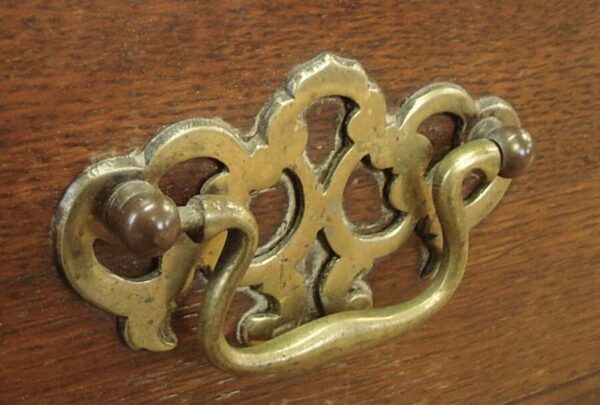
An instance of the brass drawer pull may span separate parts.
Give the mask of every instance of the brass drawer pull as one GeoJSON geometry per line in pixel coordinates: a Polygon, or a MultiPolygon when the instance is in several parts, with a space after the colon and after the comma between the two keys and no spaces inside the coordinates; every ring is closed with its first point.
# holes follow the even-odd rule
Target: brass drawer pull
{"type": "Polygon", "coordinates": [[[67,189],[55,218],[55,243],[62,268],[72,286],[84,299],[124,319],[123,336],[130,348],[157,351],[170,350],[178,343],[169,323],[177,297],[188,289],[198,264],[212,264],[213,271],[199,315],[198,337],[201,349],[216,366],[237,372],[268,372],[300,366],[308,367],[378,343],[399,334],[430,317],[448,301],[460,283],[467,262],[468,232],[499,203],[512,178],[527,168],[534,157],[530,134],[521,129],[516,113],[505,101],[493,96],[474,101],[461,87],[446,83],[430,84],[407,99],[396,116],[388,115],[383,95],[357,62],[324,53],[308,63],[297,67],[284,87],[276,93],[259,114],[249,137],[243,137],[219,119],[193,119],[179,122],[160,132],[141,152],[100,161],[86,169],[67,189]],[[360,279],[377,258],[387,255],[402,245],[417,226],[433,237],[426,240],[430,255],[428,270],[433,278],[429,288],[413,299],[388,307],[372,308],[371,292],[360,279]],[[392,174],[386,197],[399,216],[382,231],[371,235],[358,234],[349,226],[341,206],[341,196],[352,169],[366,156],[377,170],[390,170],[392,174]],[[338,135],[346,139],[346,146],[337,152],[323,181],[305,154],[308,132],[303,113],[317,98],[342,97],[348,112],[338,135]],[[285,172],[294,177],[293,190],[298,196],[292,223],[277,243],[257,254],[258,226],[246,205],[251,192],[273,186],[285,172]],[[159,179],[175,165],[200,156],[222,161],[227,171],[210,179],[202,192],[180,208],[158,188],[159,179]],[[130,279],[117,275],[98,261],[93,248],[96,240],[120,243],[140,255],[161,256],[157,270],[143,277],[130,279]],[[427,117],[439,113],[453,113],[464,122],[455,148],[428,172],[433,147],[428,139],[418,133],[418,127],[427,117]],[[258,306],[238,323],[238,340],[249,347],[235,348],[224,339],[223,326],[232,297],[239,286],[246,286],[278,303],[268,308],[258,306]],[[335,255],[312,276],[295,271],[319,233],[325,237],[335,255]],[[486,184],[465,201],[461,192],[464,177],[475,170],[483,176],[486,184]],[[305,311],[316,291],[320,311],[305,311]]]}

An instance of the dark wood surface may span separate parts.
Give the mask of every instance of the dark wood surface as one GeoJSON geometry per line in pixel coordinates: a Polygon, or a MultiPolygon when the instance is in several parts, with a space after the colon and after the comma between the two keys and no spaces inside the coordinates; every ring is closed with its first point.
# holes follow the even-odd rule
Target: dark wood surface
{"type": "MultiPolygon", "coordinates": [[[[600,156],[600,5],[595,1],[360,2],[303,0],[286,2],[107,2],[103,3],[6,1],[0,7],[0,403],[244,403],[487,403],[510,402],[543,403],[598,403],[600,399],[600,156]],[[159,128],[184,118],[220,116],[241,129],[249,128],[256,113],[294,65],[310,59],[323,50],[360,60],[394,106],[422,85],[439,80],[455,81],[475,95],[497,94],[512,102],[537,143],[537,160],[528,174],[516,180],[499,207],[472,232],[469,266],[461,288],[442,312],[422,326],[382,346],[306,373],[235,377],[211,367],[195,347],[195,313],[202,300],[203,283],[198,279],[173,321],[181,342],[176,350],[166,353],[133,352],[116,339],[114,317],[83,302],[63,281],[53,259],[49,227],[59,199],[71,180],[93,160],[141,147],[159,128]]],[[[378,306],[400,301],[422,287],[415,274],[420,260],[416,241],[378,264],[371,275],[378,306]]],[[[369,181],[356,181],[349,209],[358,220],[372,220],[369,181]]],[[[265,235],[273,227],[278,215],[268,215],[279,195],[275,192],[255,208],[265,235]]],[[[194,183],[173,175],[165,186],[179,199],[193,192],[194,183]]],[[[423,130],[437,139],[448,131],[448,121],[438,116],[423,130]]],[[[121,271],[139,271],[149,264],[132,262],[121,271]]]]}

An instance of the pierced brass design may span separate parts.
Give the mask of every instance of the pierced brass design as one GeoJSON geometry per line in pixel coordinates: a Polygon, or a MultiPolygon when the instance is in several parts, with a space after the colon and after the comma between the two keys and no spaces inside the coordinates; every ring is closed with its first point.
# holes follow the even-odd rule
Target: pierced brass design
{"type": "Polygon", "coordinates": [[[357,62],[325,53],[294,70],[284,87],[276,92],[259,114],[251,132],[243,136],[220,119],[190,119],[172,125],[155,136],[141,152],[96,163],[83,172],[66,191],[55,220],[55,238],[59,258],[67,278],[78,293],[101,308],[125,319],[124,338],[130,347],[159,351],[172,349],[177,341],[169,322],[177,297],[188,289],[195,270],[205,264],[214,269],[200,313],[199,338],[204,352],[218,366],[236,371],[267,371],[314,363],[367,346],[400,333],[436,312],[449,298],[459,284],[466,263],[468,232],[497,205],[511,182],[497,173],[511,177],[528,167],[533,155],[531,137],[521,129],[516,113],[506,102],[493,96],[474,101],[463,88],[444,82],[424,87],[406,100],[396,115],[388,115],[384,96],[357,62]],[[399,305],[372,309],[371,290],[362,279],[376,260],[398,249],[415,229],[422,237],[431,255],[425,271],[433,282],[420,296],[399,305]],[[384,230],[366,236],[354,231],[342,208],[343,191],[355,166],[366,158],[374,168],[392,173],[385,198],[399,214],[384,230]],[[304,113],[313,102],[328,97],[342,98],[346,113],[338,134],[342,145],[324,168],[314,166],[305,154],[308,134],[304,113]],[[177,164],[202,156],[220,161],[227,169],[206,182],[200,194],[179,209],[157,189],[160,178],[177,164]],[[274,186],[283,177],[291,198],[287,221],[267,246],[257,250],[257,225],[246,207],[253,192],[274,186]],[[127,280],[99,263],[92,247],[97,239],[123,244],[142,253],[161,254],[157,270],[143,277],[127,280]],[[455,149],[429,171],[432,147],[428,139],[418,133],[419,124],[436,113],[453,113],[462,121],[455,149]],[[236,350],[222,337],[222,325],[233,294],[237,287],[245,287],[259,304],[238,323],[239,342],[256,345],[236,350]],[[463,177],[475,169],[483,174],[487,183],[465,202],[460,193],[463,177]],[[319,269],[308,268],[304,259],[316,243],[325,243],[332,253],[319,269]]]}

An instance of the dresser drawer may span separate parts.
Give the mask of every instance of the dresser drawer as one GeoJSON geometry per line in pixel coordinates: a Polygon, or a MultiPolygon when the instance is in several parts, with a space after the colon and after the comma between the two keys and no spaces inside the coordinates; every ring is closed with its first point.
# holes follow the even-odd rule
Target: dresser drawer
{"type": "MultiPolygon", "coordinates": [[[[599,117],[600,9],[594,0],[530,2],[425,2],[291,1],[280,3],[230,1],[212,2],[11,2],[0,5],[0,179],[3,186],[0,195],[0,403],[297,403],[496,403],[500,402],[597,403],[600,390],[600,210],[599,117]],[[214,368],[196,346],[197,310],[202,305],[206,283],[200,270],[172,318],[180,342],[176,349],[160,353],[130,349],[116,337],[115,317],[85,302],[67,283],[57,262],[52,239],[52,221],[63,193],[76,176],[94,161],[139,150],[164,126],[193,117],[220,117],[241,132],[249,131],[258,112],[294,66],[308,61],[324,51],[357,60],[385,95],[391,115],[412,92],[436,80],[460,84],[476,97],[496,95],[510,101],[536,142],[536,159],[528,172],[514,181],[498,207],[471,232],[469,262],[459,290],[441,312],[422,325],[383,344],[304,371],[239,376],[214,368]]],[[[414,236],[399,251],[376,261],[368,275],[377,307],[397,303],[420,292],[428,281],[417,276],[423,260],[421,242],[414,236]]],[[[373,227],[383,220],[377,178],[360,165],[346,187],[344,209],[351,221],[373,227]]],[[[329,100],[315,105],[305,114],[309,123],[309,157],[322,162],[335,147],[330,135],[339,123],[339,105],[329,100]]],[[[160,183],[176,202],[186,203],[202,181],[223,168],[207,159],[177,166],[160,183]]],[[[284,219],[285,185],[280,185],[255,196],[250,208],[256,216],[263,244],[284,219]]],[[[447,153],[458,124],[451,115],[437,114],[419,128],[434,144],[434,155],[447,153]]],[[[155,264],[106,247],[102,257],[129,276],[145,273],[155,264]]],[[[250,302],[243,292],[235,296],[230,331],[250,302]]]]}

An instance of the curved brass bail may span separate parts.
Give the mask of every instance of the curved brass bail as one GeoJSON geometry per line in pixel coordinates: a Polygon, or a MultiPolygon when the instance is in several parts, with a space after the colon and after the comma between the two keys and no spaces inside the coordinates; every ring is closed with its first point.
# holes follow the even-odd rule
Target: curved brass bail
{"type": "Polygon", "coordinates": [[[224,337],[223,328],[228,310],[234,293],[250,264],[257,244],[258,229],[252,215],[246,209],[222,196],[206,195],[197,197],[203,208],[204,220],[203,224],[204,238],[209,239],[228,230],[227,240],[208,286],[206,297],[199,314],[200,323],[198,330],[199,345],[213,364],[221,368],[235,372],[272,372],[295,367],[309,367],[373,345],[402,333],[433,315],[449,300],[461,281],[467,261],[469,227],[466,219],[461,189],[464,177],[474,170],[481,172],[489,183],[496,177],[501,167],[501,153],[494,141],[479,139],[465,144],[450,152],[436,167],[433,179],[433,199],[443,233],[443,252],[440,267],[430,286],[418,296],[406,302],[381,308],[340,312],[317,319],[256,346],[237,348],[230,345],[224,337]]]}

